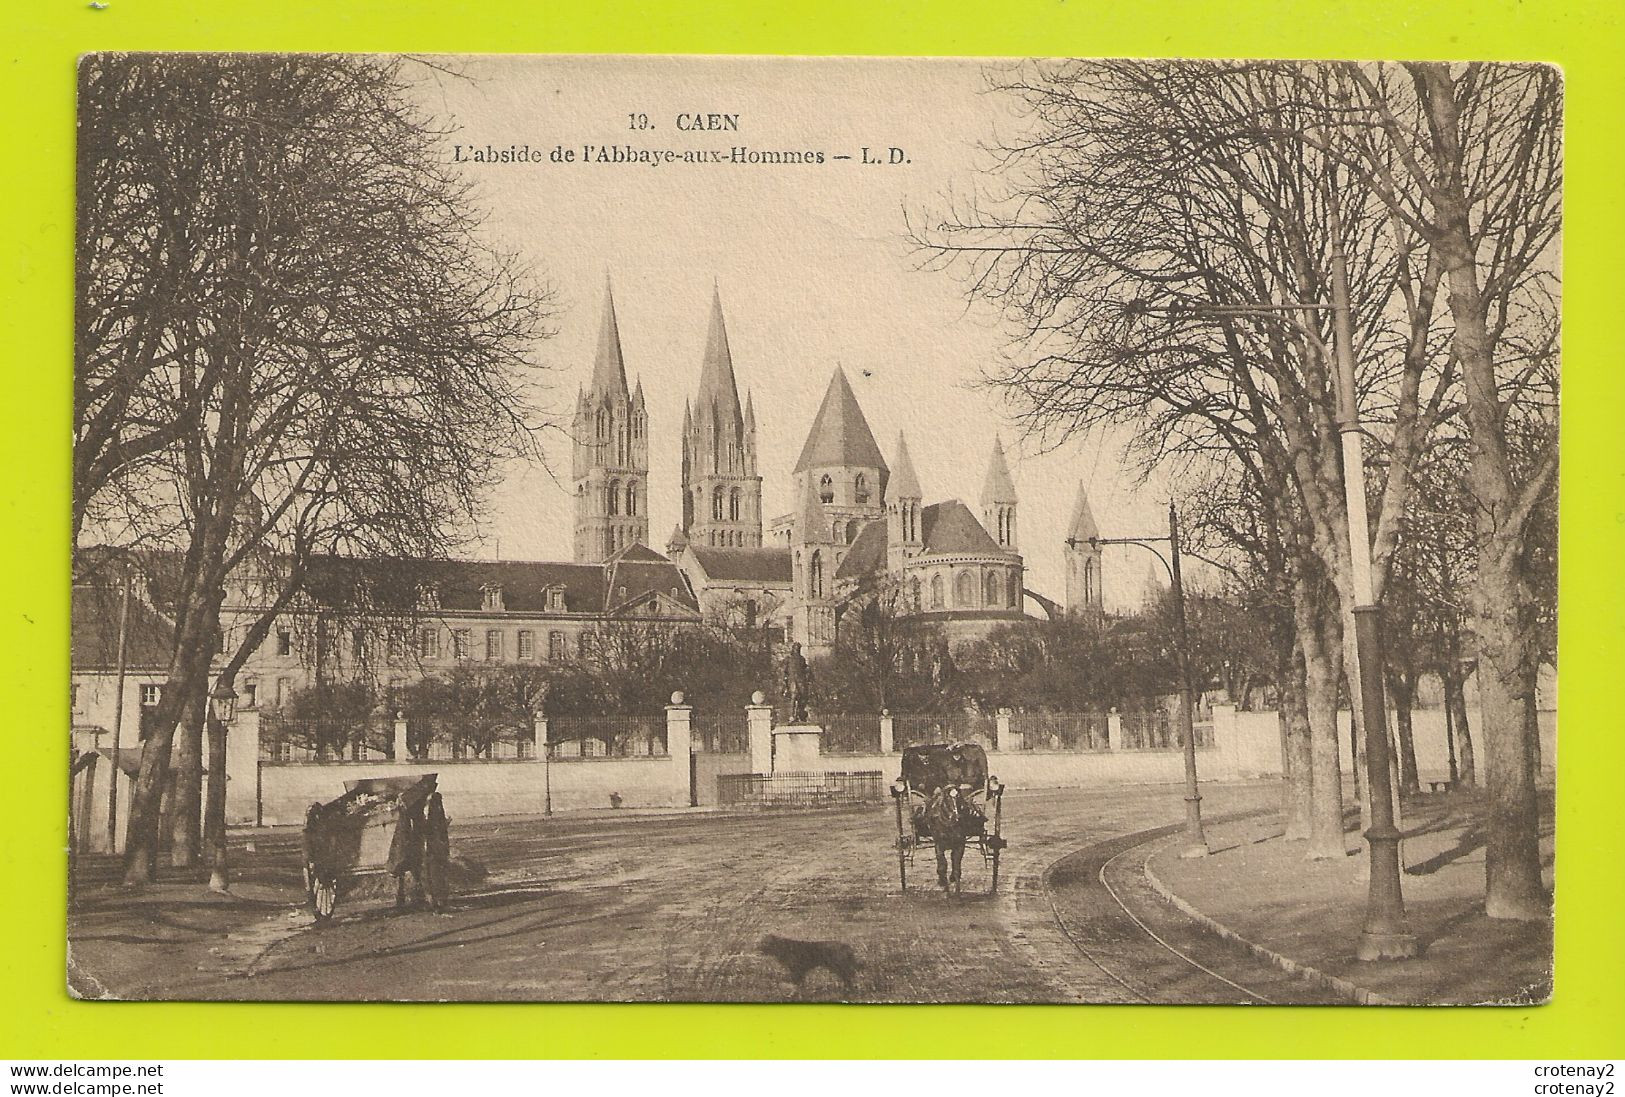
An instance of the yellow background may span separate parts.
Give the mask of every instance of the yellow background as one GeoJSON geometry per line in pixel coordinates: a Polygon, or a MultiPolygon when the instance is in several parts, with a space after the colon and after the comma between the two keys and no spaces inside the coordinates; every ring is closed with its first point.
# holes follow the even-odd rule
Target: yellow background
{"type": "Polygon", "coordinates": [[[100,11],[79,0],[18,0],[0,26],[0,216],[5,222],[0,278],[5,374],[0,610],[0,697],[6,749],[0,755],[1,1057],[470,1057],[585,1056],[1618,1057],[1625,1054],[1625,795],[1620,537],[1625,533],[1625,407],[1621,347],[1625,41],[1615,0],[1520,2],[1380,0],[1320,4],[1233,0],[898,3],[846,0],[589,4],[578,0],[502,0],[481,5],[402,0],[199,3],[112,0],[100,11]],[[1524,59],[1559,63],[1568,85],[1563,518],[1556,999],[1536,1009],[1278,1009],[1199,1007],[478,1006],[113,1004],[74,1002],[63,992],[71,303],[73,66],[77,54],[98,49],[775,53],[973,55],[1106,55],[1524,59]]]}

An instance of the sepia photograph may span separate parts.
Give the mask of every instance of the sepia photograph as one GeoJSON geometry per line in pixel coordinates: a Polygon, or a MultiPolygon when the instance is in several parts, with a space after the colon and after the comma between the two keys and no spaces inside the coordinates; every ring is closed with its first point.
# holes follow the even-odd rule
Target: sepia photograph
{"type": "Polygon", "coordinates": [[[1553,974],[1564,76],[1554,66],[1503,62],[95,52],[78,61],[66,985],[75,998],[115,1001],[974,1003],[1535,1006],[1563,993],[1553,974]]]}

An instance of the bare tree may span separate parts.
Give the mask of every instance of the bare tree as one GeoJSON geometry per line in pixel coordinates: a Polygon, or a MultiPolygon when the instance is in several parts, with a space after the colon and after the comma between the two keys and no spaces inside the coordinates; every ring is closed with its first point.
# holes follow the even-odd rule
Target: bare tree
{"type": "Polygon", "coordinates": [[[1418,63],[1398,71],[1338,66],[1340,125],[1325,146],[1439,257],[1448,289],[1452,351],[1460,367],[1476,563],[1467,612],[1476,650],[1490,800],[1486,860],[1486,911],[1491,917],[1542,918],[1550,908],[1541,878],[1535,776],[1538,735],[1533,706],[1540,652],[1538,603],[1531,586],[1531,524],[1554,486],[1558,467],[1556,326],[1562,173],[1562,88],[1556,69],[1532,65],[1418,63]]]}
{"type": "MultiPolygon", "coordinates": [[[[532,449],[528,386],[520,373],[542,328],[543,303],[514,264],[482,247],[465,188],[437,152],[438,131],[405,101],[402,62],[358,57],[102,56],[87,64],[82,111],[104,139],[86,153],[87,187],[98,190],[133,174],[158,193],[135,217],[173,222],[138,235],[156,253],[172,246],[171,230],[183,233],[192,256],[177,289],[189,302],[177,320],[166,297],[151,291],[112,298],[115,309],[148,311],[131,325],[175,331],[156,340],[161,367],[118,382],[139,388],[140,400],[185,423],[177,441],[119,466],[118,490],[143,497],[142,517],[174,530],[182,559],[174,606],[176,644],[155,728],[146,740],[133,803],[126,875],[133,882],[150,879],[158,832],[157,807],[180,712],[206,692],[225,583],[250,554],[268,550],[297,560],[318,552],[437,556],[464,534],[502,459],[532,449]],[[166,156],[176,147],[198,154],[202,166],[184,189],[143,157],[166,156]],[[151,86],[150,114],[132,113],[118,91],[132,85],[151,86]],[[151,115],[164,119],[163,143],[122,140],[151,115]]],[[[81,292],[81,357],[115,365],[123,349],[102,346],[97,333],[126,331],[99,315],[102,284],[125,268],[91,265],[81,292]]],[[[83,239],[92,250],[128,225],[85,228],[83,239]]],[[[87,473],[83,512],[109,491],[87,473]]],[[[297,594],[298,566],[268,605],[297,594]]],[[[105,403],[81,402],[82,417],[105,403]]]]}
{"type": "Polygon", "coordinates": [[[1237,462],[1263,497],[1277,501],[1276,521],[1290,561],[1317,766],[1317,833],[1310,856],[1343,856],[1335,719],[1337,686],[1352,639],[1353,595],[1329,315],[1281,306],[1329,300],[1333,250],[1348,253],[1355,297],[1361,396],[1382,453],[1365,471],[1379,494],[1373,556],[1380,583],[1411,485],[1410,471],[1440,410],[1449,370],[1432,317],[1441,267],[1414,232],[1302,136],[1323,124],[1319,107],[1303,104],[1303,72],[1293,65],[1043,62],[998,74],[994,81],[1029,107],[1032,135],[999,151],[1009,191],[990,207],[973,206],[916,235],[931,257],[968,268],[972,289],[998,301],[1020,326],[1018,352],[989,380],[1006,390],[1019,421],[1043,444],[1057,444],[1100,425],[1134,423],[1141,461],[1178,467],[1213,459],[1237,462]]]}

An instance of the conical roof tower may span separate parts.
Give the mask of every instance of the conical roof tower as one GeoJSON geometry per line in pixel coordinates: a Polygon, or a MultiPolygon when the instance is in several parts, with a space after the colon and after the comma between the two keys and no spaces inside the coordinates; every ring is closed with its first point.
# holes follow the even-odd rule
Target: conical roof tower
{"type": "Polygon", "coordinates": [[[877,469],[883,478],[889,471],[872,432],[843,369],[837,365],[794,470],[797,474],[815,468],[840,466],[877,469]]]}

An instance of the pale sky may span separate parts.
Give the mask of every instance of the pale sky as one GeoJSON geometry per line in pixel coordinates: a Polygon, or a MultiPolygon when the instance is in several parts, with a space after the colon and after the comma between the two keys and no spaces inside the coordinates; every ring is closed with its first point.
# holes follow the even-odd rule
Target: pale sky
{"type": "MultiPolygon", "coordinates": [[[[1136,487],[1119,469],[1117,447],[1097,436],[1040,457],[1024,444],[992,393],[973,384],[1008,344],[1009,333],[986,305],[969,304],[956,274],[920,270],[904,239],[904,213],[941,213],[948,195],[973,192],[989,160],[979,145],[1021,126],[1006,100],[984,90],[980,63],[960,61],[491,57],[468,62],[469,81],[437,78],[421,89],[426,110],[456,128],[446,147],[530,145],[542,163],[461,164],[489,218],[490,240],[532,262],[558,294],[557,335],[537,348],[547,370],[544,405],[566,420],[592,366],[606,269],[613,280],[629,385],[643,381],[650,419],[650,541],[661,551],[679,517],[680,431],[684,402],[697,388],[713,279],[720,289],[741,396],[754,392],[765,514],[787,512],[791,470],[837,361],[844,366],[888,462],[904,429],[928,503],[957,497],[975,508],[993,438],[1002,436],[1020,498],[1019,535],[1030,587],[1061,601],[1064,536],[1077,483],[1086,483],[1103,536],[1165,532],[1161,489],[1136,487]],[[544,158],[557,143],[576,150],[588,144],[670,149],[823,150],[823,165],[559,164],[544,158]],[[678,113],[739,115],[736,132],[679,132],[678,113]],[[828,159],[866,146],[881,156],[890,145],[903,148],[908,164],[878,166],[828,159]],[[628,115],[646,113],[652,129],[634,133],[628,115]]],[[[493,503],[483,553],[514,559],[569,559],[574,514],[567,488],[538,467],[514,468],[493,503]]],[[[1149,558],[1139,549],[1108,549],[1104,575],[1108,605],[1137,606],[1149,558]]],[[[568,479],[569,444],[554,434],[547,444],[547,464],[568,479]]]]}

